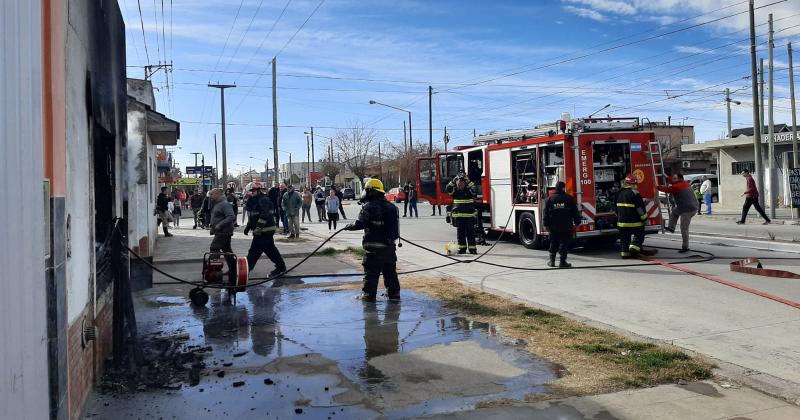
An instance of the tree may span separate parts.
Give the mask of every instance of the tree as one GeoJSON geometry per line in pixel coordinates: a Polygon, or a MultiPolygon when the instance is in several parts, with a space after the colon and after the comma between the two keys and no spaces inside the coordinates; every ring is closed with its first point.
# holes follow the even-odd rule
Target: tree
{"type": "Polygon", "coordinates": [[[329,160],[321,160],[321,172],[322,174],[331,178],[331,180],[335,180],[336,176],[340,173],[340,166],[337,164],[329,160]]]}
{"type": "Polygon", "coordinates": [[[376,147],[378,143],[378,133],[373,129],[367,128],[357,123],[350,123],[350,128],[339,130],[334,137],[334,149],[343,157],[343,162],[360,181],[367,176],[370,164],[375,157],[376,147]]]}

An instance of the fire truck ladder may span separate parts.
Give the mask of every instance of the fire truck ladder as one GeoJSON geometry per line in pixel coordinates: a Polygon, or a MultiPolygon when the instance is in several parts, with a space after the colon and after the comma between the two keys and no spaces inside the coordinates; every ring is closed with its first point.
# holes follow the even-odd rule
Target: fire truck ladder
{"type": "MultiPolygon", "coordinates": [[[[662,148],[659,140],[648,142],[648,153],[653,173],[654,178],[657,182],[657,185],[667,185],[667,177],[663,163],[662,148]]],[[[659,192],[656,190],[654,195],[659,214],[663,217],[659,192]]],[[[661,233],[664,233],[664,223],[662,223],[661,229],[661,233]]],[[[670,215],[670,209],[667,204],[667,208],[668,218],[670,215]]]]}

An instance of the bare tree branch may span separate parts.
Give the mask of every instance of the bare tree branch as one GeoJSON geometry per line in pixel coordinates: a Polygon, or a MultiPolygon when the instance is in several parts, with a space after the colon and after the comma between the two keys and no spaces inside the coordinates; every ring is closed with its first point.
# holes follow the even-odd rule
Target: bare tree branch
{"type": "Polygon", "coordinates": [[[339,130],[334,137],[334,149],[343,157],[343,162],[347,167],[360,180],[371,174],[368,173],[371,161],[374,157],[378,140],[378,135],[375,129],[367,128],[357,122],[348,124],[351,128],[339,130]]]}

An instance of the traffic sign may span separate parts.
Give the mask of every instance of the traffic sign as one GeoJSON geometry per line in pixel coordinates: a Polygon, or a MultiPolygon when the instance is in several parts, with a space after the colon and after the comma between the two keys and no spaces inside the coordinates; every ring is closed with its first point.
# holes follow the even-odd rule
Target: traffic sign
{"type": "Polygon", "coordinates": [[[185,169],[187,174],[202,174],[209,175],[213,175],[213,166],[187,166],[185,169]]]}

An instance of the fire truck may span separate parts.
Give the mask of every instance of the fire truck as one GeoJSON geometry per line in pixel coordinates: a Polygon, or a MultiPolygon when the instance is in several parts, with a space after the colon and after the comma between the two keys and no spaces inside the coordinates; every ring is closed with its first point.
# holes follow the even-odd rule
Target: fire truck
{"type": "Polygon", "coordinates": [[[581,211],[582,221],[575,233],[577,239],[614,240],[618,237],[615,211],[616,195],[622,187],[622,179],[630,173],[639,180],[638,188],[645,202],[647,217],[645,224],[646,233],[656,233],[661,229],[662,219],[656,185],[665,178],[660,146],[652,131],[644,130],[638,118],[598,118],[570,119],[566,113],[561,120],[532,129],[485,134],[474,137],[472,146],[462,146],[453,151],[417,159],[417,190],[420,198],[428,200],[431,204],[450,205],[453,199],[445,192],[446,185],[458,174],[465,174],[476,186],[478,193],[475,202],[482,225],[490,233],[506,232],[517,235],[521,243],[528,248],[542,248],[547,241],[548,232],[542,225],[543,203],[559,181],[565,182],[567,191],[576,201],[581,211]]]}

